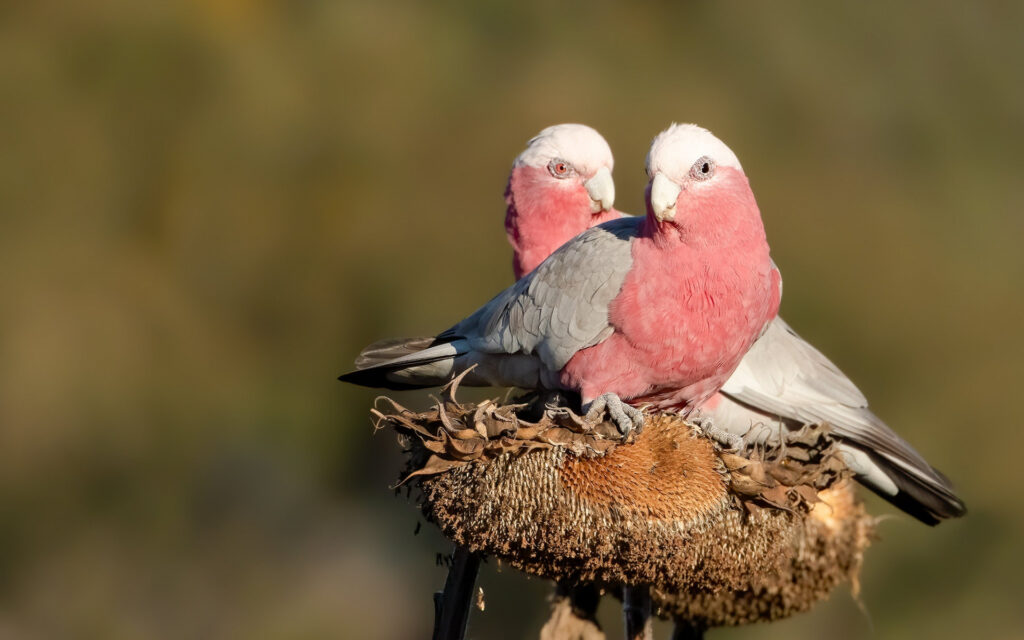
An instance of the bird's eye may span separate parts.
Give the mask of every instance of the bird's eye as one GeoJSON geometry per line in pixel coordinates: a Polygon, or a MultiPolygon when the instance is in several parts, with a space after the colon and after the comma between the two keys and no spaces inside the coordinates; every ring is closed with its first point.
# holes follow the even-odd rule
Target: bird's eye
{"type": "Polygon", "coordinates": [[[714,160],[704,155],[695,162],[690,171],[691,178],[701,181],[708,180],[714,175],[716,166],[714,160]]]}
{"type": "Polygon", "coordinates": [[[548,165],[548,169],[552,176],[559,178],[566,178],[573,172],[571,165],[565,161],[560,159],[553,159],[548,165]]]}

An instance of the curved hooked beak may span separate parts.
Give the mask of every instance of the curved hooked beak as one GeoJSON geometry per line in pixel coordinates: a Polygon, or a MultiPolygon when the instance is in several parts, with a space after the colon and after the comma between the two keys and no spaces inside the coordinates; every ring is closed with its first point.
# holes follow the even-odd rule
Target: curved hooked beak
{"type": "Polygon", "coordinates": [[[655,217],[660,221],[670,221],[674,219],[676,212],[676,204],[682,188],[660,172],[655,174],[651,184],[650,195],[650,204],[655,217]]]}
{"type": "Polygon", "coordinates": [[[608,167],[603,166],[598,170],[594,176],[584,182],[583,184],[591,200],[591,212],[596,214],[600,212],[609,210],[613,207],[615,195],[615,188],[611,173],[608,167]]]}

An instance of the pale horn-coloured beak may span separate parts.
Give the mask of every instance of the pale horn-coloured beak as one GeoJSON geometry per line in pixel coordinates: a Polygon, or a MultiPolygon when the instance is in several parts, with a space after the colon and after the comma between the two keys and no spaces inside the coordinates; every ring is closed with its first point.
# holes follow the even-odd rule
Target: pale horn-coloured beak
{"type": "Polygon", "coordinates": [[[586,190],[591,200],[591,213],[597,213],[610,210],[614,206],[615,192],[615,187],[611,172],[608,167],[604,166],[597,171],[595,175],[583,183],[586,190]]]}
{"type": "Polygon", "coordinates": [[[668,178],[661,172],[655,174],[651,184],[650,197],[652,210],[656,218],[660,221],[670,221],[674,219],[676,212],[676,204],[682,187],[668,178]]]}

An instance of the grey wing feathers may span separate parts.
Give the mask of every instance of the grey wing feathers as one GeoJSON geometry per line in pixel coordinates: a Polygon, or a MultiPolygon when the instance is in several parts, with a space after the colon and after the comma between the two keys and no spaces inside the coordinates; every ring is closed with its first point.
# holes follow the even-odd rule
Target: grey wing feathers
{"type": "Polygon", "coordinates": [[[609,222],[584,232],[564,245],[531,273],[498,295],[466,319],[434,338],[386,340],[368,346],[356,361],[357,370],[341,375],[340,380],[366,386],[407,389],[444,384],[452,376],[475,364],[479,368],[462,383],[531,388],[551,384],[551,375],[557,373],[576,352],[604,340],[612,331],[608,318],[608,307],[618,294],[631,265],[631,241],[635,236],[641,220],[629,218],[609,222]]]}
{"type": "Polygon", "coordinates": [[[356,369],[340,376],[338,380],[364,386],[397,389],[412,389],[443,385],[450,376],[454,359],[466,351],[464,341],[439,341],[433,337],[388,339],[371,344],[362,351],[355,361],[356,369]]]}
{"type": "Polygon", "coordinates": [[[721,389],[723,393],[736,400],[772,414],[806,423],[827,421],[837,434],[865,439],[883,451],[919,465],[928,466],[924,459],[870,411],[867,400],[859,390],[837,367],[815,348],[801,338],[780,318],[776,318],[743,359],[737,369],[721,389]]]}
{"type": "Polygon", "coordinates": [[[946,516],[963,514],[963,505],[955,495],[948,480],[870,410],[866,399],[853,383],[827,358],[793,331],[781,318],[776,318],[747,354],[733,375],[722,388],[722,393],[740,403],[769,414],[804,423],[827,422],[839,438],[869,453],[873,459],[885,466],[899,485],[898,475],[904,475],[904,485],[909,482],[924,491],[931,491],[946,504],[946,516]]]}
{"type": "Polygon", "coordinates": [[[638,228],[639,218],[626,218],[609,222],[586,231],[565,244],[528,275],[497,296],[472,315],[439,336],[444,339],[458,337],[467,339],[473,350],[491,354],[534,354],[550,370],[559,371],[577,351],[598,343],[611,334],[607,309],[619,292],[632,263],[631,242],[638,228]]]}

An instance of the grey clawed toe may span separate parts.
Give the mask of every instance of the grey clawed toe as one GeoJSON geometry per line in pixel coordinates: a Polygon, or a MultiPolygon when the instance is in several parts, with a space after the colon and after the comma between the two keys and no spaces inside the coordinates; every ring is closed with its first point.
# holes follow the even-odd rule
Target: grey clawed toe
{"type": "Polygon", "coordinates": [[[584,408],[587,420],[593,422],[599,422],[606,413],[608,420],[613,422],[623,436],[628,436],[631,431],[641,432],[644,424],[644,416],[642,411],[622,401],[616,393],[604,393],[596,398],[584,408]]]}
{"type": "Polygon", "coordinates": [[[691,420],[705,435],[721,445],[729,452],[738,452],[743,450],[745,446],[745,438],[735,434],[718,428],[714,424],[712,418],[707,417],[691,420]]]}

